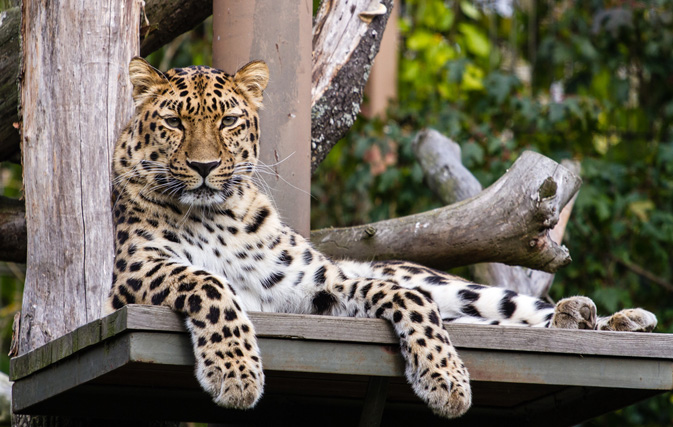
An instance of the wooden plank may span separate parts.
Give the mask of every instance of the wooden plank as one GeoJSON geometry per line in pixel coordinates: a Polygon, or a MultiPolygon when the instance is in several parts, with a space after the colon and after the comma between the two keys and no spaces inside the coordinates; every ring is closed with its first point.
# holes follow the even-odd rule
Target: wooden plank
{"type": "MultiPolygon", "coordinates": [[[[291,372],[332,373],[350,375],[403,376],[404,364],[397,350],[384,346],[342,342],[296,340],[292,339],[260,338],[259,343],[264,369],[291,372]]],[[[194,362],[191,344],[187,335],[144,332],[134,332],[129,342],[130,361],[156,364],[192,366],[194,362]]]]}
{"type": "MultiPolygon", "coordinates": [[[[658,358],[670,359],[673,354],[673,334],[660,334],[554,329],[520,327],[454,324],[445,323],[445,327],[448,331],[455,346],[461,348],[523,351],[592,355],[658,358]]],[[[347,341],[368,343],[397,344],[398,340],[388,322],[378,319],[345,318],[324,316],[252,312],[248,315],[254,323],[258,336],[287,337],[301,339],[347,341]]],[[[131,305],[128,312],[128,328],[135,330],[185,331],[181,319],[167,308],[162,307],[131,305]]]]}
{"type": "MultiPolygon", "coordinates": [[[[24,377],[49,365],[57,362],[69,356],[78,351],[101,342],[100,330],[101,320],[99,319],[82,326],[74,331],[56,339],[22,356],[18,357],[12,358],[10,362],[10,379],[15,380],[24,377]]],[[[121,313],[110,316],[110,319],[117,318],[121,313]]]]}
{"type": "MultiPolygon", "coordinates": [[[[572,354],[602,356],[670,359],[673,354],[673,335],[614,332],[558,330],[535,328],[445,324],[453,342],[463,353],[465,349],[501,350],[522,352],[572,354]]],[[[182,318],[167,308],[141,305],[130,305],[97,321],[92,322],[63,337],[20,357],[12,359],[10,372],[13,380],[19,379],[60,360],[83,348],[127,331],[158,331],[186,333],[182,318]]],[[[398,340],[389,324],[381,319],[362,319],[321,316],[266,313],[249,313],[259,337],[286,338],[308,340],[397,345],[398,340]]]]}
{"type": "MultiPolygon", "coordinates": [[[[564,385],[597,388],[636,389],[635,395],[644,390],[660,391],[673,389],[673,361],[642,358],[584,357],[573,355],[496,351],[465,349],[460,353],[471,374],[472,381],[483,384],[508,383],[557,386],[564,385]]],[[[119,335],[96,346],[89,347],[47,369],[43,369],[16,382],[14,388],[14,410],[19,412],[128,365],[140,370],[143,365],[152,370],[167,367],[181,367],[191,375],[194,361],[189,337],[183,333],[136,331],[119,335]]],[[[385,345],[271,338],[261,338],[259,342],[265,370],[270,371],[337,374],[344,375],[399,377],[403,376],[403,361],[396,348],[385,345]]],[[[165,387],[171,388],[171,375],[162,378],[165,387]]],[[[191,381],[192,388],[199,388],[195,381],[191,381]]],[[[181,390],[185,385],[184,380],[179,380],[181,390]]]]}
{"type": "MultiPolygon", "coordinates": [[[[552,354],[542,354],[464,349],[460,354],[469,371],[472,381],[585,386],[664,390],[673,390],[673,360],[604,357],[552,354]]],[[[396,347],[358,343],[260,338],[259,342],[264,368],[270,370],[293,372],[332,373],[343,375],[355,375],[401,377],[404,371],[404,362],[396,347]]],[[[158,364],[192,366],[194,361],[189,340],[186,336],[161,333],[135,332],[130,341],[131,361],[158,364]]]]}
{"type": "Polygon", "coordinates": [[[459,353],[468,369],[472,380],[479,381],[537,384],[546,384],[579,386],[661,390],[673,390],[673,360],[664,360],[641,358],[625,358],[556,354],[521,352],[509,352],[466,349],[459,353]]]}
{"type": "Polygon", "coordinates": [[[27,376],[14,384],[13,388],[12,407],[14,412],[19,412],[24,409],[85,383],[122,366],[129,362],[128,350],[130,346],[130,336],[126,335],[114,340],[107,341],[97,346],[87,348],[76,355],[50,367],[52,369],[44,369],[32,375],[27,376]]]}

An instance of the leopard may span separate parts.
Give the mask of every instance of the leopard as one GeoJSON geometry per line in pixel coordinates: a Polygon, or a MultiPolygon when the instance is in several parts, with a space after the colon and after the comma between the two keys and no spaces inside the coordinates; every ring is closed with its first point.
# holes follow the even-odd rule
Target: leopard
{"type": "Polygon", "coordinates": [[[641,308],[623,310],[607,317],[598,317],[595,302],[584,296],[567,297],[554,304],[541,299],[497,287],[483,285],[424,266],[400,260],[363,262],[329,257],[315,249],[307,239],[284,224],[270,197],[262,190],[254,174],[259,165],[260,143],[259,115],[270,76],[269,67],[262,61],[249,62],[232,75],[208,66],[191,66],[161,72],[138,56],[128,64],[135,111],[116,142],[112,163],[112,211],[115,246],[112,286],[106,305],[109,313],[131,303],[166,306],[183,316],[195,355],[195,377],[214,402],[222,407],[244,409],[254,407],[263,394],[265,377],[254,325],[247,314],[253,311],[386,319],[393,327],[405,365],[404,374],[413,391],[435,414],[449,419],[461,416],[470,408],[472,400],[469,373],[443,325],[447,322],[511,326],[651,332],[657,324],[655,315],[641,308]]]}

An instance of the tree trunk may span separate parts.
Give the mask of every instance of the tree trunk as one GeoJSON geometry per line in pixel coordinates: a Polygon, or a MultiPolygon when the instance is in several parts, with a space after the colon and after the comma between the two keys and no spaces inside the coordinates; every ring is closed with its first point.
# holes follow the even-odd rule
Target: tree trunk
{"type": "MultiPolygon", "coordinates": [[[[106,1],[92,0],[85,3],[74,0],[51,2],[44,0],[24,0],[22,10],[23,69],[25,73],[21,82],[24,181],[28,238],[27,242],[28,262],[18,334],[18,353],[23,354],[73,330],[77,327],[100,316],[112,273],[113,252],[109,166],[119,125],[127,120],[131,112],[131,88],[127,78],[128,59],[138,53],[138,35],[141,0],[106,1]]],[[[58,426],[99,424],[92,420],[78,420],[71,418],[16,415],[13,421],[14,426],[58,426]]]]}
{"type": "Polygon", "coordinates": [[[373,60],[377,53],[392,5],[393,0],[383,0],[379,3],[386,7],[377,9],[378,2],[364,1],[354,2],[323,0],[314,21],[313,34],[313,51],[311,129],[311,168],[312,174],[339,139],[343,137],[353,124],[359,111],[365,86],[373,60]]]}
{"type": "MultiPolygon", "coordinates": [[[[418,133],[414,143],[414,152],[425,173],[425,178],[428,185],[438,196],[442,202],[448,205],[475,196],[482,190],[482,186],[462,163],[459,145],[434,130],[425,130],[418,133]]],[[[501,287],[525,294],[540,297],[546,296],[553,281],[554,275],[546,272],[515,266],[510,266],[498,263],[480,263],[472,266],[473,277],[475,281],[501,287]]],[[[559,221],[550,233],[553,241],[560,245],[576,194],[562,210],[559,221]]],[[[562,165],[574,173],[579,175],[579,163],[570,161],[563,161],[562,165]]]]}
{"type": "Polygon", "coordinates": [[[318,249],[335,258],[345,257],[364,260],[379,259],[403,259],[442,269],[479,262],[499,262],[553,272],[572,261],[566,248],[555,243],[548,234],[558,221],[560,211],[578,190],[581,182],[579,177],[550,159],[533,152],[524,152],[505,175],[475,197],[453,205],[423,213],[351,228],[317,230],[311,233],[311,240],[318,249]]]}
{"type": "Polygon", "coordinates": [[[23,69],[25,73],[21,84],[24,181],[26,203],[28,260],[21,323],[19,353],[24,353],[100,316],[111,278],[113,257],[112,226],[110,207],[110,166],[114,142],[122,124],[127,121],[132,110],[131,87],[127,77],[128,60],[138,53],[138,35],[141,0],[108,1],[92,0],[85,3],[73,0],[54,2],[43,0],[25,0],[23,4],[23,69]]]}

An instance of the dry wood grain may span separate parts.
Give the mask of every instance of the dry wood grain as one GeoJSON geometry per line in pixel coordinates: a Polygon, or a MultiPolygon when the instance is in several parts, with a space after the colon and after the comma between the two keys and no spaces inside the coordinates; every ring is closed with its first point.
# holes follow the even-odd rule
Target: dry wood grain
{"type": "Polygon", "coordinates": [[[23,21],[24,75],[21,88],[23,120],[23,158],[28,240],[27,245],[28,260],[21,321],[19,353],[24,353],[99,317],[111,278],[113,254],[109,167],[115,140],[120,128],[130,115],[132,106],[127,73],[128,59],[138,53],[138,34],[141,0],[79,2],[74,0],[58,2],[28,0],[23,3],[23,21]]]}

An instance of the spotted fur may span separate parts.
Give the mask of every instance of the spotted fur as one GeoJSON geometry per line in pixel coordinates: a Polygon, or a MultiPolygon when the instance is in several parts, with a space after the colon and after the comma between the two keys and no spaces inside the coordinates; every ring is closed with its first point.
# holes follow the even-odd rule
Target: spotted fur
{"type": "Polygon", "coordinates": [[[259,149],[259,111],[269,72],[264,62],[252,62],[231,76],[219,70],[202,66],[159,72],[142,59],[134,57],[129,66],[136,112],[118,140],[113,160],[116,257],[108,309],[113,310],[130,303],[163,305],[185,315],[196,358],[196,375],[203,388],[211,394],[215,402],[226,407],[252,408],[263,393],[264,375],[254,329],[246,313],[250,310],[381,318],[390,321],[400,339],[401,352],[406,362],[406,376],[417,395],[437,414],[450,418],[462,415],[471,405],[469,376],[441,322],[622,330],[651,330],[657,323],[652,314],[639,309],[623,311],[607,319],[597,319],[595,305],[586,297],[564,299],[555,306],[541,300],[502,289],[479,285],[420,265],[399,261],[365,263],[330,260],[281,222],[270,200],[256,187],[254,175],[259,149]]]}

